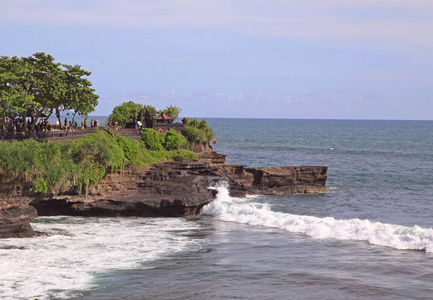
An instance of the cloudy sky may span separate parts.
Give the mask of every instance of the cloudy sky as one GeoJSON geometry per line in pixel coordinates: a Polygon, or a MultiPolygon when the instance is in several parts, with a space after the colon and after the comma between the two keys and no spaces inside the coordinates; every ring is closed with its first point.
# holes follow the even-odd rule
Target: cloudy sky
{"type": "Polygon", "coordinates": [[[129,100],[163,108],[170,104],[181,107],[183,116],[205,117],[304,118],[335,119],[433,119],[433,0],[170,0],[0,0],[0,55],[13,56],[28,56],[36,52],[45,52],[54,56],[57,62],[80,65],[92,73],[90,78],[100,98],[99,105],[93,115],[108,115],[114,106],[129,100]]]}

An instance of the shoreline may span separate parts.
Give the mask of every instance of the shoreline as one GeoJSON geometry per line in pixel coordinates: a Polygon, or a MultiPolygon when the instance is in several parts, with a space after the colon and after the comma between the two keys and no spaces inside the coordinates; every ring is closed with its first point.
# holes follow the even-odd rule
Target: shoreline
{"type": "Polygon", "coordinates": [[[277,195],[307,193],[326,193],[327,166],[303,166],[263,168],[249,168],[242,165],[225,163],[225,156],[212,151],[208,158],[197,161],[164,162],[155,164],[148,168],[126,170],[123,174],[115,173],[107,174],[100,183],[89,188],[88,195],[82,195],[77,187],[72,187],[67,191],[51,194],[32,193],[24,186],[20,186],[13,182],[2,186],[0,196],[7,197],[9,207],[13,207],[15,213],[12,217],[8,212],[7,206],[0,207],[0,237],[30,237],[35,235],[29,223],[34,218],[38,216],[54,216],[58,215],[81,216],[114,217],[183,217],[197,215],[203,206],[211,202],[215,199],[217,192],[208,188],[221,182],[227,182],[231,196],[242,197],[249,195],[277,195]],[[20,201],[21,207],[14,205],[15,200],[20,201]]]}

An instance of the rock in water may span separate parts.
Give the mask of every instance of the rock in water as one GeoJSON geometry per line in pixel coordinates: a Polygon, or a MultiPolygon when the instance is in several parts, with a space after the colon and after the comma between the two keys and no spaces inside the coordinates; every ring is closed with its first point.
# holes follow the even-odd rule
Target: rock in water
{"type": "Polygon", "coordinates": [[[14,238],[31,237],[35,236],[35,232],[33,230],[30,225],[31,220],[37,217],[37,212],[35,208],[31,206],[24,205],[20,206],[9,206],[4,208],[0,208],[0,238],[14,238]]]}

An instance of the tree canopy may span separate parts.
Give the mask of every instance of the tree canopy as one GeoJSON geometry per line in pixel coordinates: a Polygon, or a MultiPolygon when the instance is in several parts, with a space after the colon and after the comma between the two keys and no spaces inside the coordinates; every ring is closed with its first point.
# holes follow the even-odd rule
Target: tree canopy
{"type": "Polygon", "coordinates": [[[60,112],[65,110],[73,111],[73,115],[78,114],[86,116],[93,111],[98,102],[99,97],[94,92],[95,90],[91,88],[92,84],[87,78],[91,73],[82,69],[78,64],[73,66],[54,62],[56,61],[51,55],[39,52],[27,57],[20,57],[15,56],[11,57],[3,56],[0,57],[0,108],[2,124],[4,124],[6,117],[25,119],[28,112],[34,117],[32,127],[43,114],[50,116],[56,109],[56,113],[60,118],[60,112]]]}
{"type": "Polygon", "coordinates": [[[119,126],[124,126],[126,123],[135,121],[134,120],[135,117],[136,119],[141,110],[143,110],[143,105],[141,104],[130,101],[122,103],[122,104],[115,107],[114,108],[112,112],[108,118],[108,121],[113,122],[111,123],[117,122],[119,126]]]}
{"type": "Polygon", "coordinates": [[[113,122],[111,123],[117,122],[119,126],[123,126],[127,123],[136,121],[136,119],[141,111],[148,111],[152,114],[156,115],[159,114],[164,113],[168,116],[176,118],[180,115],[181,109],[175,106],[171,105],[166,108],[162,110],[157,110],[154,106],[136,103],[132,101],[129,101],[115,107],[112,112],[108,118],[108,121],[113,122]]]}
{"type": "Polygon", "coordinates": [[[161,112],[165,113],[168,116],[175,118],[175,119],[179,117],[181,110],[180,108],[172,105],[171,105],[161,111],[161,112]]]}

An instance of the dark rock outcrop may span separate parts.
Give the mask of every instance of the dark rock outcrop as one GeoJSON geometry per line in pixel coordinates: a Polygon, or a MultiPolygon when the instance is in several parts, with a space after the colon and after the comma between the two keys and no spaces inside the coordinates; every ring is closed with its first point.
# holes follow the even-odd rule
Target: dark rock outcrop
{"type": "Polygon", "coordinates": [[[321,166],[305,166],[270,168],[248,168],[242,165],[221,163],[224,157],[212,155],[206,160],[195,162],[171,162],[156,164],[149,169],[137,170],[128,170],[120,174],[109,174],[97,186],[89,188],[87,195],[83,195],[81,190],[76,187],[69,187],[65,189],[55,191],[51,194],[33,194],[25,183],[10,183],[2,184],[0,190],[0,196],[8,196],[12,200],[32,199],[27,201],[32,207],[25,206],[0,209],[0,237],[18,237],[35,236],[28,222],[37,216],[69,215],[76,216],[95,216],[118,217],[122,216],[155,217],[175,217],[192,216],[198,214],[203,206],[209,203],[215,198],[217,191],[208,188],[221,182],[226,182],[231,195],[237,197],[243,197],[249,194],[259,194],[274,195],[304,193],[318,193],[326,191],[327,167],[321,166]]]}
{"type": "Polygon", "coordinates": [[[37,212],[35,208],[31,206],[11,206],[0,209],[0,238],[13,238],[32,237],[36,235],[31,226],[29,222],[37,216],[37,212]]]}
{"type": "Polygon", "coordinates": [[[237,197],[243,197],[249,194],[261,194],[274,195],[304,193],[318,193],[327,191],[325,186],[327,167],[315,166],[286,167],[278,168],[247,168],[241,165],[227,164],[212,165],[206,162],[170,162],[158,164],[142,172],[132,172],[121,175],[117,174],[108,175],[97,187],[90,189],[87,197],[76,195],[38,196],[31,203],[37,210],[39,215],[110,216],[170,217],[190,216],[198,214],[201,208],[212,201],[216,192],[208,187],[224,181],[228,183],[230,194],[237,197]]]}
{"type": "Polygon", "coordinates": [[[94,189],[90,190],[88,197],[73,196],[65,197],[40,197],[31,203],[38,211],[39,215],[109,216],[171,217],[191,216],[198,214],[201,208],[213,200],[215,192],[207,188],[216,180],[209,174],[210,170],[207,164],[199,162],[171,162],[169,163],[157,164],[143,173],[135,173],[113,176],[94,189]]]}

